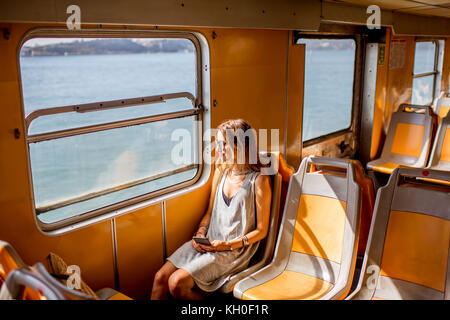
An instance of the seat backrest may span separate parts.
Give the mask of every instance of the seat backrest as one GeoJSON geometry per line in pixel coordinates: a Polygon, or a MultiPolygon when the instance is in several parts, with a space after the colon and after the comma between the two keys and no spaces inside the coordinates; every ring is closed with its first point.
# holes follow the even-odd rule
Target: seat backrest
{"type": "Polygon", "coordinates": [[[428,168],[437,170],[450,171],[450,112],[441,120],[435,137],[433,147],[430,155],[430,159],[428,164],[428,168]]]}
{"type": "Polygon", "coordinates": [[[22,268],[18,268],[11,271],[8,275],[5,282],[0,290],[0,300],[64,300],[64,296],[57,290],[42,278],[30,270],[22,268]],[[28,291],[28,295],[24,293],[28,291]]]}
{"type": "Polygon", "coordinates": [[[354,163],[345,160],[311,156],[302,160],[299,170],[291,178],[281,226],[272,264],[284,265],[286,269],[303,273],[321,278],[334,284],[336,289],[330,298],[327,293],[322,299],[333,298],[342,298],[348,293],[352,281],[357,253],[357,248],[360,218],[359,214],[360,210],[361,191],[355,180],[354,163]],[[326,172],[330,170],[320,171],[321,166],[340,168],[345,170],[336,174],[326,172]]]}
{"type": "MultiPolygon", "coordinates": [[[[366,176],[364,169],[362,165],[358,160],[348,159],[343,159],[343,160],[352,162],[354,166],[356,183],[360,186],[361,190],[360,224],[359,240],[358,245],[358,255],[363,256],[365,252],[368,237],[369,233],[375,200],[374,188],[372,179],[366,176]]],[[[327,172],[328,169],[330,173],[334,172],[337,174],[344,171],[338,168],[334,168],[322,167],[322,172],[327,172]],[[340,171],[335,171],[338,169],[340,171]]]]}
{"type": "Polygon", "coordinates": [[[424,106],[401,104],[397,112],[393,113],[384,145],[382,151],[381,158],[394,163],[417,167],[425,167],[427,162],[428,157],[431,144],[433,125],[433,118],[431,114],[431,108],[428,106],[424,106]]]}
{"type": "Polygon", "coordinates": [[[71,289],[66,285],[62,284],[61,282],[57,280],[51,275],[49,273],[42,263],[38,263],[33,266],[39,276],[43,278],[53,289],[59,291],[63,295],[65,299],[70,300],[96,300],[96,297],[91,296],[81,292],[71,289]]]}
{"type": "Polygon", "coordinates": [[[22,260],[18,254],[12,246],[8,243],[0,240],[0,284],[6,281],[8,274],[13,270],[20,268],[28,269],[28,267],[22,260]]]}
{"type": "Polygon", "coordinates": [[[450,182],[450,173],[425,169],[407,168],[401,167],[394,170],[387,185],[379,189],[376,200],[367,249],[365,255],[360,278],[357,289],[348,297],[358,299],[450,299],[449,258],[450,223],[450,186],[444,184],[450,182]],[[439,181],[444,183],[429,183],[439,181]]]}
{"type": "Polygon", "coordinates": [[[438,117],[438,121],[439,121],[446,117],[446,116],[449,112],[450,108],[450,92],[442,92],[437,100],[434,111],[435,111],[435,113],[438,117]]]}
{"type": "Polygon", "coordinates": [[[269,263],[272,257],[276,241],[279,217],[280,202],[282,179],[281,175],[278,172],[279,165],[278,164],[280,154],[271,152],[273,153],[259,153],[270,162],[270,170],[262,170],[261,173],[268,174],[271,176],[271,185],[272,189],[271,202],[271,206],[268,232],[265,238],[261,240],[257,251],[251,260],[248,267],[242,271],[231,276],[229,281],[222,286],[220,290],[221,292],[226,293],[233,291],[234,284],[248,275],[258,270],[269,263]]]}

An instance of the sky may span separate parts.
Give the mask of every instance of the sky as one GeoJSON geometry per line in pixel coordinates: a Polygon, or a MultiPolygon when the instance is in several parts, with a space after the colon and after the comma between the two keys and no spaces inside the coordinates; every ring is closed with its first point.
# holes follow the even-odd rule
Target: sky
{"type": "MultiPolygon", "coordinates": [[[[89,41],[98,39],[100,38],[35,38],[28,40],[24,45],[24,47],[32,47],[51,44],[60,43],[67,43],[76,41],[80,40],[81,41],[89,41]]],[[[134,42],[134,40],[138,40],[142,41],[145,39],[132,39],[134,42]]],[[[154,39],[146,39],[146,41],[152,41],[156,39],[154,39]]]]}
{"type": "MultiPolygon", "coordinates": [[[[35,38],[27,41],[24,45],[24,47],[31,47],[44,45],[51,44],[66,42],[73,42],[77,40],[81,40],[78,38],[35,38]]],[[[87,38],[83,39],[85,41],[94,40],[92,39],[85,39],[87,38]]]]}

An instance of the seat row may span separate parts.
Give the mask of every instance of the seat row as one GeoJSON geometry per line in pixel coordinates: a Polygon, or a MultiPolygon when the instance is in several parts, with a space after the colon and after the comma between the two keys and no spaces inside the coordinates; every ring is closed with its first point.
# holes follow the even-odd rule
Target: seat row
{"type": "Polygon", "coordinates": [[[356,173],[361,166],[359,162],[340,159],[310,157],[303,160],[298,172],[292,175],[273,259],[268,265],[238,282],[234,288],[234,297],[242,299],[450,299],[449,262],[450,218],[450,172],[399,167],[394,170],[387,185],[379,190],[377,195],[361,272],[355,270],[358,248],[361,244],[359,240],[365,236],[361,224],[364,218],[371,215],[364,203],[367,199],[364,194],[364,186],[356,173]],[[359,277],[356,288],[352,290],[355,275],[359,277]]]}
{"type": "MultiPolygon", "coordinates": [[[[275,156],[276,167],[272,175],[273,190],[269,233],[246,269],[230,277],[229,281],[220,290],[224,293],[231,292],[239,299],[450,299],[450,282],[448,278],[450,230],[450,172],[399,167],[394,170],[387,185],[379,189],[375,202],[372,181],[365,176],[362,165],[358,161],[313,156],[303,159],[298,171],[294,173],[288,168],[282,158],[275,156]],[[357,270],[357,256],[364,257],[361,270],[357,270]]],[[[0,297],[7,297],[38,299],[44,297],[58,299],[128,299],[125,295],[111,289],[103,289],[90,296],[71,289],[54,279],[40,263],[31,268],[25,265],[15,251],[6,243],[0,242],[0,279],[5,281],[0,291],[0,297]]]]}

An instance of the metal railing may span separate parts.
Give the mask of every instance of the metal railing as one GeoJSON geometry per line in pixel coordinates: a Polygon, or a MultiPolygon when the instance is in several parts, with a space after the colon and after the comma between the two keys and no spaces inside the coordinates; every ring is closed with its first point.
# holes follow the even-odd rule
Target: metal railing
{"type": "MultiPolygon", "coordinates": [[[[150,123],[158,121],[174,119],[192,116],[201,116],[203,111],[203,107],[197,104],[193,95],[187,92],[167,94],[100,102],[86,104],[57,107],[36,110],[28,115],[25,120],[27,133],[32,122],[40,117],[50,115],[74,112],[80,113],[97,111],[158,103],[161,103],[171,99],[188,98],[192,104],[192,108],[184,110],[153,115],[92,125],[84,126],[49,132],[31,135],[26,135],[27,144],[57,139],[78,135],[132,126],[150,123]]],[[[96,191],[91,192],[34,208],[37,215],[60,208],[133,187],[154,181],[175,174],[199,168],[199,164],[191,164],[186,166],[163,172],[144,178],[96,191]]]]}

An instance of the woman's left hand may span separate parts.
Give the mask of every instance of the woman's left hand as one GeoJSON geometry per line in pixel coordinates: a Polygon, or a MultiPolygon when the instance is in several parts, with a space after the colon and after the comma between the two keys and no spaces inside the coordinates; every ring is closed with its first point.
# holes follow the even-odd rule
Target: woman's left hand
{"type": "Polygon", "coordinates": [[[217,240],[213,240],[215,241],[211,241],[211,245],[206,245],[200,244],[200,247],[206,251],[211,252],[228,251],[231,249],[229,243],[228,245],[226,241],[217,240]]]}

